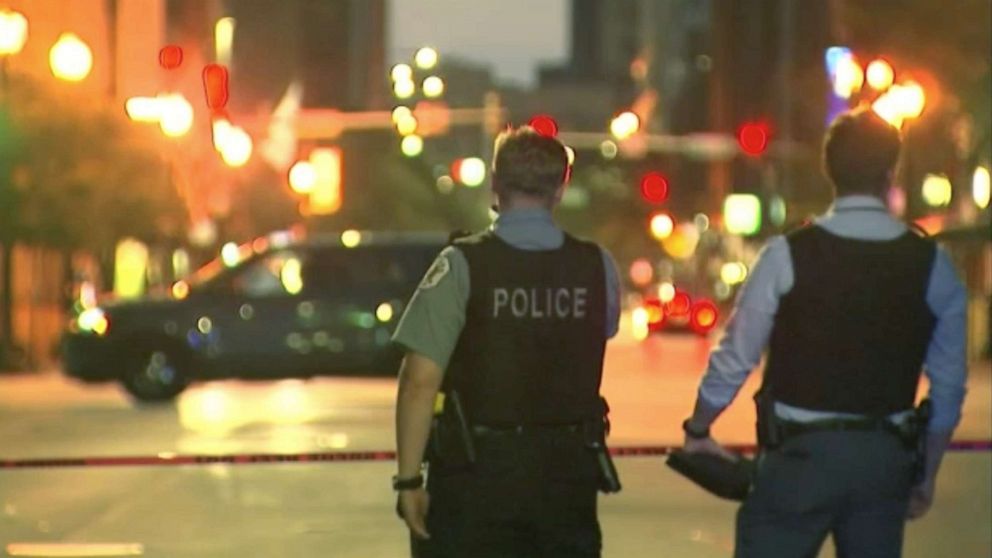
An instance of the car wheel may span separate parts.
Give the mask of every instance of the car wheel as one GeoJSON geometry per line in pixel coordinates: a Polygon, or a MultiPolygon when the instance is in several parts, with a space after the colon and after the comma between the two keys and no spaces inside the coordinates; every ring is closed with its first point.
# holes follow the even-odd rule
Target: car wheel
{"type": "Polygon", "coordinates": [[[187,361],[180,352],[163,348],[154,348],[136,352],[129,362],[121,381],[124,388],[136,399],[143,402],[170,401],[188,386],[187,361]]]}

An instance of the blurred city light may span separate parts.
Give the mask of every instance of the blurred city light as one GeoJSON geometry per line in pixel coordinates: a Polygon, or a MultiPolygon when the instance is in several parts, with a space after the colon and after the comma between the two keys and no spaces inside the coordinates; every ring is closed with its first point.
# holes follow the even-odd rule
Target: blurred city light
{"type": "Polygon", "coordinates": [[[736,285],[744,282],[748,274],[748,268],[743,262],[726,262],[721,268],[720,277],[723,282],[729,285],[736,285]]]}
{"type": "Polygon", "coordinates": [[[984,209],[988,207],[990,203],[990,197],[992,197],[992,187],[990,187],[990,170],[986,167],[981,166],[976,168],[973,175],[972,190],[973,200],[979,208],[984,209]]]}
{"type": "Polygon", "coordinates": [[[674,298],[676,294],[676,289],[671,282],[665,282],[658,286],[658,297],[662,303],[667,303],[671,302],[674,298]]]}
{"type": "Polygon", "coordinates": [[[716,306],[711,302],[707,300],[696,301],[692,308],[692,313],[690,323],[691,328],[697,333],[704,334],[710,331],[716,324],[718,316],[718,311],[716,306]]]}
{"type": "Polygon", "coordinates": [[[486,175],[486,167],[485,163],[481,158],[475,157],[470,157],[461,160],[458,169],[457,175],[460,182],[466,186],[471,187],[475,187],[479,186],[485,181],[486,175]]]}
{"type": "Polygon", "coordinates": [[[93,56],[90,47],[73,33],[63,33],[51,49],[49,55],[50,66],[55,77],[63,80],[75,82],[80,81],[90,74],[93,64],[93,56]]]}
{"type": "Polygon", "coordinates": [[[440,96],[444,93],[445,85],[443,80],[437,76],[429,76],[423,80],[422,87],[425,96],[429,98],[435,98],[440,96]]]}
{"type": "Polygon", "coordinates": [[[672,233],[675,227],[674,219],[667,213],[664,212],[654,213],[650,220],[650,230],[652,237],[658,240],[662,240],[669,237],[672,233]]]}
{"type": "Polygon", "coordinates": [[[708,231],[710,227],[710,220],[708,216],[704,213],[700,213],[694,216],[693,222],[699,232],[702,233],[708,231]]]}
{"type": "Polygon", "coordinates": [[[614,142],[610,140],[604,140],[600,145],[600,152],[603,157],[608,160],[612,160],[617,156],[619,149],[618,145],[614,142]]]}
{"type": "Polygon", "coordinates": [[[212,122],[212,139],[214,147],[218,152],[222,152],[228,140],[233,127],[228,119],[224,118],[215,118],[212,122]]]}
{"type": "Polygon", "coordinates": [[[889,88],[893,84],[894,78],[894,71],[891,65],[885,59],[876,59],[869,64],[866,69],[866,76],[868,85],[872,88],[878,91],[883,91],[889,88]]]}
{"type": "Polygon", "coordinates": [[[738,142],[741,149],[744,153],[750,156],[759,156],[764,153],[767,148],[769,132],[767,124],[761,123],[746,123],[739,128],[738,133],[738,142]]]}
{"type": "Polygon", "coordinates": [[[218,64],[207,64],[202,71],[202,78],[207,106],[212,109],[217,110],[224,108],[227,104],[229,99],[229,72],[225,66],[218,64]]]}
{"type": "Polygon", "coordinates": [[[98,308],[91,308],[82,312],[78,317],[76,322],[80,330],[92,332],[101,336],[106,334],[109,329],[109,321],[102,309],[98,308]]]}
{"type": "Polygon", "coordinates": [[[883,94],[874,101],[871,106],[872,110],[881,118],[896,128],[901,128],[904,120],[904,116],[900,107],[899,108],[893,89],[900,86],[894,86],[894,88],[883,94]]]}
{"type": "Polygon", "coordinates": [[[889,209],[892,214],[900,217],[905,214],[907,203],[907,195],[905,189],[899,186],[893,185],[888,190],[886,198],[886,202],[889,209]]]}
{"type": "Polygon", "coordinates": [[[944,175],[927,174],[924,179],[922,187],[922,195],[926,203],[932,207],[943,207],[950,204],[952,197],[952,185],[948,177],[944,175]]]}
{"type": "Polygon", "coordinates": [[[253,149],[253,142],[251,138],[242,128],[235,126],[230,129],[225,135],[221,149],[221,157],[226,164],[232,167],[240,167],[245,165],[250,159],[253,149]]]}
{"type": "Polygon", "coordinates": [[[171,292],[172,296],[177,300],[182,300],[188,297],[189,291],[189,284],[185,281],[181,280],[176,282],[172,285],[171,292]]]}
{"type": "Polygon", "coordinates": [[[161,129],[164,134],[169,137],[179,137],[185,135],[192,128],[194,117],[194,113],[192,105],[180,94],[168,94],[159,97],[160,116],[159,123],[161,129]]]}
{"type": "Polygon", "coordinates": [[[142,122],[156,123],[159,122],[162,114],[162,104],[159,98],[153,97],[133,97],[126,100],[125,105],[125,111],[129,118],[135,121],[142,122]]]}
{"type": "Polygon", "coordinates": [[[409,65],[400,63],[393,66],[390,72],[391,79],[395,82],[406,81],[412,81],[413,71],[409,65]]]}
{"type": "Polygon", "coordinates": [[[377,307],[376,312],[376,318],[381,322],[387,322],[391,321],[394,315],[394,311],[392,305],[387,302],[383,302],[377,307]]]}
{"type": "Polygon", "coordinates": [[[401,105],[394,108],[391,114],[391,119],[394,125],[399,123],[400,120],[407,117],[413,116],[413,112],[408,106],[401,105]]]}
{"type": "Polygon", "coordinates": [[[895,98],[895,103],[904,118],[916,118],[920,116],[924,109],[926,101],[926,96],[924,90],[920,84],[914,81],[908,81],[897,88],[893,88],[892,93],[895,98]]]}
{"type": "Polygon", "coordinates": [[[127,238],[118,242],[115,252],[114,263],[114,293],[121,298],[135,298],[141,296],[145,290],[149,259],[149,253],[148,246],[136,239],[127,238]]]}
{"type": "Polygon", "coordinates": [[[236,22],[234,18],[230,17],[223,17],[216,22],[215,29],[215,49],[217,62],[223,65],[230,65],[231,61],[233,42],[236,22]]]}
{"type": "Polygon", "coordinates": [[[416,85],[410,78],[405,80],[400,80],[395,82],[393,87],[395,96],[400,99],[407,99],[413,96],[416,90],[416,85]]]}
{"type": "Polygon", "coordinates": [[[640,119],[636,114],[630,111],[626,111],[613,118],[610,124],[610,130],[612,135],[616,138],[622,140],[628,138],[638,132],[640,125],[640,119]]]}
{"type": "Polygon", "coordinates": [[[642,198],[649,203],[660,204],[667,200],[669,193],[669,185],[667,180],[661,173],[655,172],[649,172],[642,177],[640,185],[640,190],[642,198]]]}
{"type": "Polygon", "coordinates": [[[662,239],[662,246],[667,253],[674,258],[682,260],[688,259],[694,254],[699,242],[700,236],[699,231],[692,222],[678,224],[670,235],[662,239]]]}
{"type": "Polygon", "coordinates": [[[650,319],[648,311],[643,307],[638,307],[633,310],[631,314],[632,332],[633,337],[637,340],[644,340],[650,335],[650,319]]]}
{"type": "Polygon", "coordinates": [[[0,9],[0,56],[7,56],[19,53],[23,49],[28,37],[28,21],[24,15],[17,11],[6,9],[0,9]]]}
{"type": "Polygon", "coordinates": [[[309,159],[316,172],[316,181],[309,198],[309,208],[312,213],[320,215],[330,214],[339,210],[343,202],[342,189],[342,153],[339,147],[323,147],[314,149],[311,153],[309,159]]]}
{"type": "Polygon", "coordinates": [[[396,128],[399,134],[403,136],[407,136],[416,132],[419,124],[417,118],[412,115],[407,115],[405,116],[401,116],[396,124],[396,128]]]}
{"type": "Polygon", "coordinates": [[[233,242],[228,242],[222,246],[221,253],[221,259],[225,266],[229,267],[233,267],[239,263],[240,259],[240,251],[238,245],[233,242]]]}
{"type": "Polygon", "coordinates": [[[864,71],[853,56],[849,54],[841,57],[837,63],[835,71],[833,75],[833,89],[836,96],[844,99],[848,99],[856,93],[860,91],[863,86],[865,78],[864,71]]]}
{"type": "Polygon", "coordinates": [[[159,64],[164,68],[170,70],[179,67],[183,61],[184,55],[183,49],[177,45],[166,45],[159,50],[159,64]]]}
{"type": "Polygon", "coordinates": [[[452,192],[455,186],[455,182],[451,176],[447,175],[443,175],[436,180],[436,186],[439,192],[443,194],[448,194],[452,192]]]}
{"type": "Polygon", "coordinates": [[[759,198],[752,194],[730,194],[725,200],[723,209],[725,229],[729,234],[752,235],[758,232],[761,226],[761,203],[759,198]]]}
{"type": "Polygon", "coordinates": [[[408,157],[415,157],[420,155],[423,150],[423,140],[419,135],[412,134],[403,138],[401,142],[401,150],[404,155],[408,157]]]}
{"type": "Polygon", "coordinates": [[[787,206],[783,197],[779,195],[773,195],[769,204],[769,216],[773,225],[779,227],[783,225],[787,218],[787,206]]]}
{"type": "Polygon", "coordinates": [[[642,287],[648,284],[652,281],[654,274],[654,270],[650,261],[644,258],[640,258],[632,262],[629,271],[629,276],[632,282],[637,286],[642,287]]]}
{"type": "Polygon", "coordinates": [[[283,265],[280,274],[280,279],[286,292],[292,295],[298,294],[303,290],[302,269],[300,260],[296,258],[289,258],[283,265]]]}
{"type": "Polygon", "coordinates": [[[555,119],[549,115],[541,114],[531,118],[528,124],[531,127],[538,133],[544,136],[551,137],[557,136],[559,128],[555,119]]]}
{"type": "Polygon", "coordinates": [[[433,48],[429,47],[421,47],[416,53],[414,57],[415,64],[421,69],[428,70],[433,68],[437,65],[439,56],[437,51],[433,48]]]}
{"type": "Polygon", "coordinates": [[[341,242],[344,247],[349,248],[354,248],[360,245],[362,241],[362,234],[356,230],[351,229],[343,232],[341,236],[341,242]]]}
{"type": "Polygon", "coordinates": [[[297,161],[290,169],[289,174],[289,183],[292,190],[299,194],[308,194],[312,192],[317,182],[317,172],[313,165],[308,161],[297,161]]]}

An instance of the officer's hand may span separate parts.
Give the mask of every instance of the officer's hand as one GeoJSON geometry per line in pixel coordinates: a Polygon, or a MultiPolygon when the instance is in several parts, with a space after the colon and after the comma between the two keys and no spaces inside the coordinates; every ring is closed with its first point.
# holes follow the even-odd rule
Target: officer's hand
{"type": "Polygon", "coordinates": [[[403,490],[399,491],[399,510],[402,517],[413,535],[422,539],[426,539],[431,538],[426,529],[426,519],[429,507],[429,496],[424,488],[413,490],[403,490]]]}
{"type": "Polygon", "coordinates": [[[907,517],[912,520],[921,518],[928,512],[933,503],[935,490],[935,479],[927,479],[922,483],[912,488],[907,514],[907,517]]]}
{"type": "Polygon", "coordinates": [[[735,462],[739,457],[733,453],[727,450],[720,445],[711,437],[700,439],[693,438],[686,435],[683,448],[686,453],[702,453],[715,455],[735,462]]]}

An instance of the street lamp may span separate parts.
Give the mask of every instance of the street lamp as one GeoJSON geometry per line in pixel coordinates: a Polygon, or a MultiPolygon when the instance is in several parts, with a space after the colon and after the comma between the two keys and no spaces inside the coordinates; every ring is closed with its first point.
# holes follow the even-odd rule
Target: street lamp
{"type": "Polygon", "coordinates": [[[92,52],[88,45],[73,33],[63,33],[51,49],[49,55],[50,66],[54,76],[65,81],[78,82],[88,76],[92,68],[93,62],[92,52]]]}
{"type": "Polygon", "coordinates": [[[23,48],[26,42],[28,35],[28,22],[25,16],[19,12],[5,9],[0,11],[0,58],[19,53],[23,48]]]}

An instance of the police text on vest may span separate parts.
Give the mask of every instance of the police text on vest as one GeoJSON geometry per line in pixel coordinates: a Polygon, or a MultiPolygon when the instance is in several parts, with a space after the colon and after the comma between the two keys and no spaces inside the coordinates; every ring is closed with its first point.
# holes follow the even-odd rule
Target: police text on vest
{"type": "Polygon", "coordinates": [[[514,318],[528,318],[532,319],[549,318],[584,318],[586,314],[587,288],[546,288],[542,289],[536,288],[525,289],[521,288],[508,289],[504,288],[495,288],[493,292],[493,317],[499,319],[501,312],[510,312],[514,318]]]}

